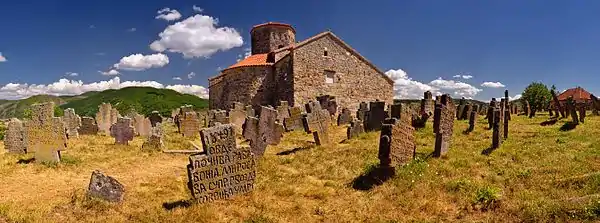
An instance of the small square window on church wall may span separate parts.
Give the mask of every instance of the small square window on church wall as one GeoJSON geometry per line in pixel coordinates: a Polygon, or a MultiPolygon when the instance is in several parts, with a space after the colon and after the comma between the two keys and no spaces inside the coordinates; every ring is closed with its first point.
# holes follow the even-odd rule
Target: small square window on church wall
{"type": "Polygon", "coordinates": [[[335,72],[333,71],[325,70],[325,83],[330,84],[334,83],[335,79],[335,72]]]}

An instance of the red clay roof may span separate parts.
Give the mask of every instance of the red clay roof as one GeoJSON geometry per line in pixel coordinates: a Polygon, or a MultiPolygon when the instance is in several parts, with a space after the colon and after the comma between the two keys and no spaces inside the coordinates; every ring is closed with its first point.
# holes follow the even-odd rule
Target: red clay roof
{"type": "Polygon", "coordinates": [[[264,54],[258,54],[252,55],[246,58],[227,68],[225,70],[238,67],[262,66],[270,65],[274,64],[272,63],[267,62],[267,58],[268,54],[266,53],[264,54]]]}
{"type": "Polygon", "coordinates": [[[269,22],[267,23],[259,24],[252,27],[251,31],[257,28],[267,26],[282,26],[290,28],[292,31],[293,32],[295,33],[295,30],[291,25],[283,23],[275,22],[269,22]]]}
{"type": "Polygon", "coordinates": [[[575,87],[577,88],[572,88],[565,91],[559,95],[557,96],[559,101],[563,101],[567,100],[570,96],[572,96],[574,100],[578,102],[588,100],[592,99],[591,98],[590,96],[591,94],[582,88],[580,87],[575,87]]]}

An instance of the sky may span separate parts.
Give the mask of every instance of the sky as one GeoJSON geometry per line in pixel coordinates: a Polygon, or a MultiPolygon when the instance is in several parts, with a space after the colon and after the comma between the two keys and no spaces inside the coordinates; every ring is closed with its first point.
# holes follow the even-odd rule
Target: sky
{"type": "Polygon", "coordinates": [[[437,0],[391,1],[309,0],[300,2],[288,1],[157,1],[87,1],[55,0],[43,1],[10,0],[0,2],[2,27],[0,33],[0,99],[19,99],[38,94],[66,95],[131,86],[152,86],[208,97],[208,78],[217,75],[220,70],[249,55],[250,36],[249,32],[253,25],[271,21],[287,23],[295,27],[297,40],[302,40],[329,29],[393,79],[396,98],[422,98],[424,91],[429,90],[436,94],[447,93],[456,98],[464,97],[487,101],[494,97],[502,97],[505,89],[512,98],[518,98],[526,86],[533,81],[555,86],[560,90],[580,86],[593,93],[600,92],[600,75],[595,74],[600,68],[600,43],[600,1],[510,0],[465,0],[445,1],[437,0]]]}

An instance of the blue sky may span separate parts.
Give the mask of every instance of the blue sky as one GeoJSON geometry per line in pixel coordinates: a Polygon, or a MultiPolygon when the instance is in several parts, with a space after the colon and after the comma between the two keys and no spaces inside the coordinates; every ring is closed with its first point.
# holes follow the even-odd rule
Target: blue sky
{"type": "Polygon", "coordinates": [[[512,97],[518,94],[532,81],[541,81],[549,85],[554,84],[561,90],[580,85],[593,93],[600,92],[600,76],[594,73],[600,69],[600,63],[596,62],[600,53],[600,1],[523,1],[519,0],[493,1],[466,0],[462,1],[421,0],[409,1],[306,1],[302,3],[290,1],[76,1],[9,1],[0,2],[2,27],[0,40],[0,98],[20,98],[40,93],[57,94],[76,94],[85,91],[136,85],[144,85],[169,88],[184,92],[206,96],[207,78],[217,74],[219,69],[227,67],[244,55],[249,46],[249,31],[253,25],[270,21],[277,21],[292,24],[297,32],[297,41],[329,29],[396,80],[397,96],[405,98],[421,97],[424,89],[483,100],[501,96],[506,88],[512,97]]]}

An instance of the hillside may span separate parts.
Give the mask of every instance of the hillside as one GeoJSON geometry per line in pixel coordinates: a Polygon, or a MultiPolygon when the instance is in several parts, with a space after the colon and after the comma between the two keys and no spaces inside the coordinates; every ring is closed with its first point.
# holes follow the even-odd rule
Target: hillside
{"type": "Polygon", "coordinates": [[[37,95],[25,99],[17,100],[4,100],[0,101],[0,118],[10,118],[14,117],[19,118],[23,118],[24,113],[31,105],[36,103],[53,101],[55,103],[59,105],[65,103],[64,99],[60,97],[48,95],[37,95]]]}

